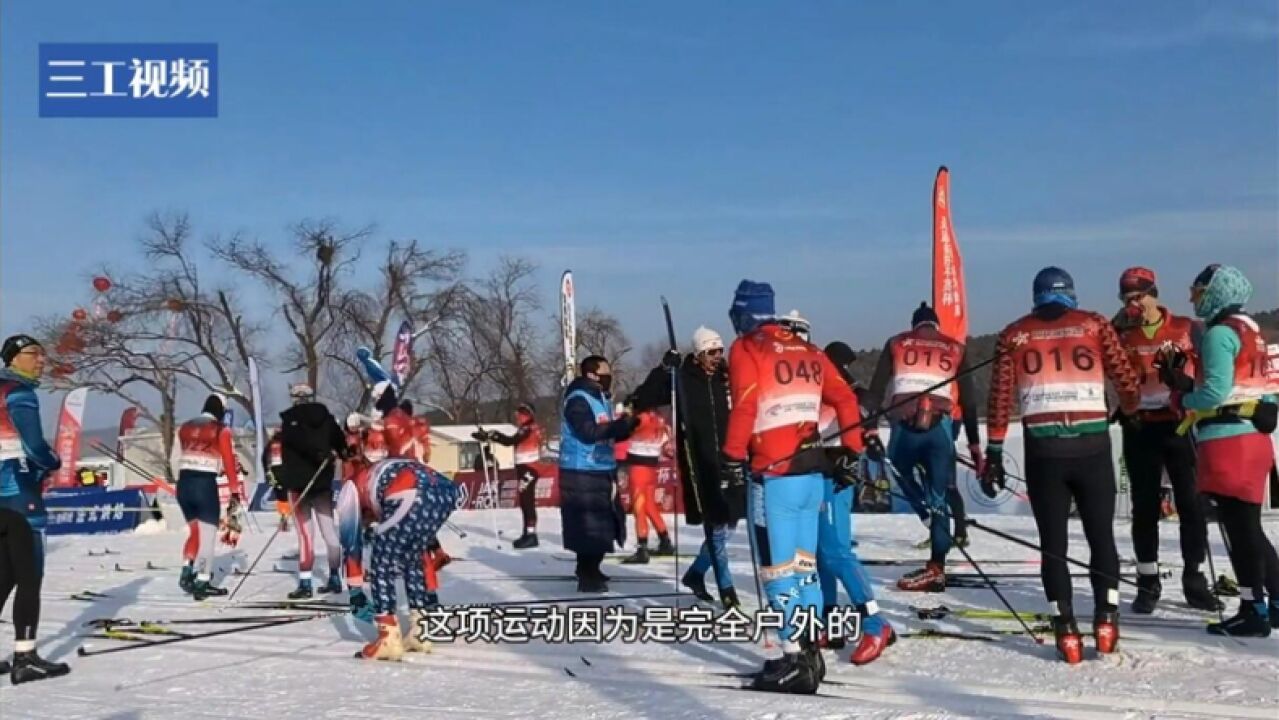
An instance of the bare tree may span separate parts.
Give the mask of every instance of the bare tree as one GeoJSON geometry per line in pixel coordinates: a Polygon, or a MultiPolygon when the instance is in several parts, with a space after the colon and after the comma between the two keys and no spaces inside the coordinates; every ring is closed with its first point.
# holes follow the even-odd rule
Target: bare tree
{"type": "Polygon", "coordinates": [[[627,356],[632,350],[631,344],[618,319],[596,307],[592,307],[579,317],[577,324],[577,346],[579,359],[591,355],[599,355],[609,360],[614,378],[614,394],[619,396],[623,391],[634,387],[637,380],[634,376],[636,371],[631,368],[627,356]]]}
{"type": "MultiPolygon", "coordinates": [[[[341,323],[324,356],[330,361],[330,385],[336,389],[336,396],[355,403],[348,408],[354,410],[368,404],[370,391],[363,369],[355,359],[355,350],[361,346],[367,347],[375,357],[387,364],[399,321],[408,320],[417,331],[427,331],[457,314],[465,291],[457,279],[466,260],[465,253],[454,250],[441,252],[422,247],[415,239],[402,243],[391,241],[378,268],[379,282],[375,288],[350,290],[339,310],[341,323]]],[[[401,383],[407,395],[412,396],[415,383],[425,363],[412,363],[401,383]]]]}
{"type": "Polygon", "coordinates": [[[174,478],[168,462],[177,425],[176,410],[179,382],[175,368],[196,360],[189,351],[172,347],[155,338],[148,321],[141,315],[128,316],[114,309],[107,319],[94,315],[76,319],[46,318],[36,322],[37,333],[50,355],[56,388],[84,387],[94,392],[119,398],[137,407],[142,418],[155,426],[161,437],[162,452],[151,457],[171,482],[174,478]]]}
{"type": "Polygon", "coordinates": [[[363,228],[347,233],[338,232],[333,221],[305,221],[293,227],[293,252],[286,258],[270,250],[259,241],[249,241],[239,235],[210,244],[211,251],[230,266],[259,280],[275,293],[278,307],[295,342],[286,355],[285,373],[304,372],[307,382],[318,391],[325,359],[348,314],[346,307],[353,297],[344,284],[360,256],[361,247],[371,234],[371,228],[363,228]],[[303,264],[306,269],[298,274],[290,269],[303,264]]]}

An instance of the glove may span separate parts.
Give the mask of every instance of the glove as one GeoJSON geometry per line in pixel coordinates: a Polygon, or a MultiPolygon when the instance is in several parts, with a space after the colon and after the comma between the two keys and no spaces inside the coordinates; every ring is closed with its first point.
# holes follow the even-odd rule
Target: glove
{"type": "Polygon", "coordinates": [[[969,443],[968,448],[973,465],[975,475],[979,478],[983,475],[986,465],[985,458],[981,451],[980,443],[969,443]]]}
{"type": "Polygon", "coordinates": [[[374,617],[373,610],[361,588],[353,587],[349,589],[349,603],[353,614],[359,621],[372,624],[374,617]]]}
{"type": "Polygon", "coordinates": [[[229,499],[224,516],[220,523],[220,531],[219,538],[222,543],[233,548],[237,545],[242,532],[241,515],[242,500],[238,494],[233,494],[229,499]]]}
{"type": "Polygon", "coordinates": [[[682,357],[677,350],[671,349],[664,354],[661,361],[661,366],[668,370],[672,370],[678,368],[682,361],[682,357]]]}
{"type": "Polygon", "coordinates": [[[851,452],[844,452],[835,459],[835,468],[833,479],[836,486],[836,492],[861,484],[863,480],[861,457],[851,452]]]}
{"type": "Polygon", "coordinates": [[[471,437],[480,442],[486,442],[491,438],[488,432],[484,430],[477,430],[471,434],[471,437]]]}
{"type": "Polygon", "coordinates": [[[1004,468],[1002,447],[992,446],[987,447],[985,458],[985,466],[980,477],[980,486],[983,493],[990,499],[995,499],[1001,490],[1006,489],[1006,477],[1004,468]]]}
{"type": "Polygon", "coordinates": [[[885,449],[877,433],[865,433],[864,443],[865,447],[864,455],[870,460],[877,463],[883,462],[886,456],[885,449]]]}
{"type": "Polygon", "coordinates": [[[623,438],[629,437],[638,426],[640,421],[637,416],[628,414],[620,417],[612,422],[617,428],[616,433],[614,437],[623,438]]]}
{"type": "Polygon", "coordinates": [[[1181,348],[1170,342],[1166,342],[1157,350],[1153,364],[1158,372],[1159,378],[1170,390],[1182,392],[1190,392],[1194,385],[1193,380],[1185,371],[1187,360],[1187,355],[1181,348]]]}
{"type": "Polygon", "coordinates": [[[726,491],[732,489],[737,489],[745,486],[747,470],[745,461],[721,456],[720,473],[720,489],[726,491]]]}

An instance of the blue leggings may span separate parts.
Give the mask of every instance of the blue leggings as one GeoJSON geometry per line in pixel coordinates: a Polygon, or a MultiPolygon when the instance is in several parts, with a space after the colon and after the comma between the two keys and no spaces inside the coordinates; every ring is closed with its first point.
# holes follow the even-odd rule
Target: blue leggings
{"type": "Polygon", "coordinates": [[[806,608],[816,618],[820,617],[822,596],[816,571],[816,558],[818,535],[818,520],[823,494],[823,477],[815,474],[786,476],[765,476],[761,485],[757,483],[752,489],[762,503],[751,509],[764,589],[771,607],[783,614],[782,646],[785,652],[798,652],[801,628],[795,618],[797,609],[806,608]]]}
{"type": "Polygon", "coordinates": [[[944,564],[952,543],[947,496],[954,479],[956,456],[950,418],[945,418],[924,433],[913,430],[900,423],[893,427],[887,453],[898,474],[900,487],[922,519],[930,518],[931,561],[944,564]],[[923,467],[923,478],[916,478],[916,465],[923,467]]]}
{"type": "Polygon", "coordinates": [[[846,489],[836,492],[834,481],[825,477],[823,502],[820,512],[817,557],[817,568],[824,606],[828,608],[838,605],[838,580],[854,604],[866,607],[862,622],[863,631],[876,634],[881,628],[883,621],[875,604],[872,584],[856,553],[851,547],[853,489],[846,489]]]}
{"type": "Polygon", "coordinates": [[[729,541],[736,528],[736,523],[723,525],[711,525],[707,522],[704,526],[705,537],[698,554],[690,566],[687,574],[701,577],[708,571],[713,569],[718,588],[722,591],[733,587],[733,581],[729,566],[727,547],[729,541]]]}

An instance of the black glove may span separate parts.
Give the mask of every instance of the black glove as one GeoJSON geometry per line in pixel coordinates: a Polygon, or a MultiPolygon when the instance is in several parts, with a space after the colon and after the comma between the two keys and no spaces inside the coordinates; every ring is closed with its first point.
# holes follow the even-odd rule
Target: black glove
{"type": "Polygon", "coordinates": [[[859,455],[847,450],[835,459],[835,470],[833,476],[833,480],[836,486],[836,492],[858,485],[863,481],[862,466],[859,455]]]}
{"type": "Polygon", "coordinates": [[[1185,369],[1187,362],[1186,353],[1179,347],[1171,343],[1165,343],[1157,352],[1153,364],[1158,372],[1159,378],[1170,390],[1182,392],[1190,392],[1194,388],[1193,378],[1186,374],[1185,369]]]}
{"type": "Polygon", "coordinates": [[[638,426],[640,422],[637,416],[628,414],[617,418],[611,423],[612,429],[612,436],[616,439],[623,439],[627,438],[632,434],[638,426]]]}
{"type": "Polygon", "coordinates": [[[664,354],[661,361],[661,366],[668,370],[672,370],[678,368],[682,361],[682,357],[677,350],[671,349],[664,354]]]}
{"type": "Polygon", "coordinates": [[[1001,490],[1006,488],[1006,476],[1003,461],[1003,452],[1001,447],[988,446],[985,455],[985,468],[980,480],[980,486],[983,493],[990,499],[995,499],[1001,490]]]}
{"type": "Polygon", "coordinates": [[[878,435],[874,433],[867,433],[864,440],[865,448],[865,456],[870,460],[877,463],[883,462],[886,456],[886,451],[878,435]]]}
{"type": "Polygon", "coordinates": [[[486,431],[481,429],[476,431],[471,434],[471,437],[480,442],[487,442],[490,438],[490,434],[486,431]]]}
{"type": "Polygon", "coordinates": [[[720,472],[720,488],[725,491],[745,487],[747,469],[745,460],[736,460],[721,455],[720,472]]]}

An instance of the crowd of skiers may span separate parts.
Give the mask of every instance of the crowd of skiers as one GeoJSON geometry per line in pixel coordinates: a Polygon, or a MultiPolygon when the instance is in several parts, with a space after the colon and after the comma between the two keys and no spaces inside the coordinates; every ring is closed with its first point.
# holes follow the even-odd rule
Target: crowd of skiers
{"type": "MultiPolygon", "coordinates": [[[[913,312],[910,329],[887,341],[869,388],[854,388],[850,347],[838,341],[818,350],[802,317],[778,315],[770,285],[742,280],[729,313],[737,338],[728,349],[714,330],[698,328],[686,357],[672,350],[618,408],[612,401],[612,371],[606,357],[587,356],[563,394],[560,417],[559,486],[563,544],[576,555],[580,592],[607,592],[603,557],[626,542],[626,524],[617,493],[618,458],[629,464],[638,547],[630,562],[646,562],[649,523],[660,537],[656,555],[675,552],[653,495],[661,457],[677,459],[687,523],[703,527],[702,544],[682,583],[705,601],[710,570],[725,609],[740,606],[728,566],[727,542],[744,517],[767,602],[787,620],[780,635],[781,656],[768,660],[753,681],[760,690],[813,693],[825,675],[822,645],[799,628],[799,610],[831,617],[841,584],[862,615],[862,634],[850,657],[855,664],[872,662],[896,639],[853,548],[851,498],[873,462],[889,469],[906,499],[929,528],[929,559],[896,585],[906,591],[943,591],[948,552],[964,545],[967,523],[955,484],[956,462],[972,463],[984,494],[993,498],[1021,481],[1038,528],[1043,583],[1058,651],[1071,664],[1082,660],[1083,637],[1076,622],[1068,563],[1067,522],[1074,508],[1089,545],[1095,646],[1100,653],[1114,652],[1119,639],[1120,569],[1113,528],[1116,491],[1108,425],[1122,425],[1123,453],[1131,478],[1137,579],[1133,612],[1151,613],[1162,595],[1158,554],[1159,486],[1164,472],[1170,477],[1179,515],[1183,599],[1195,609],[1223,609],[1201,567],[1209,552],[1205,518],[1215,514],[1243,594],[1237,614],[1207,627],[1212,634],[1265,637],[1279,621],[1279,558],[1261,526],[1261,504],[1274,462],[1273,444],[1279,383],[1257,324],[1243,311],[1252,288],[1238,268],[1211,265],[1193,280],[1189,296],[1198,321],[1177,317],[1161,304],[1153,271],[1131,267],[1119,279],[1120,312],[1112,319],[1078,308],[1072,278],[1060,268],[1045,268],[1032,281],[1033,310],[1001,331],[993,358],[974,363],[962,338],[947,337],[926,303],[913,312]],[[1024,427],[1025,478],[1006,472],[1002,443],[1014,416],[1024,427]],[[972,374],[991,364],[985,452],[978,434],[972,374]],[[670,404],[678,421],[672,438],[659,413],[670,404]],[[887,448],[877,435],[881,419],[892,431],[887,448]],[[955,452],[961,427],[971,457],[955,452]]],[[[319,592],[347,591],[355,614],[375,622],[379,634],[358,656],[382,660],[429,648],[396,620],[397,580],[403,582],[416,621],[438,603],[438,571],[450,560],[435,537],[456,504],[457,486],[430,468],[429,424],[383,380],[374,387],[375,413],[347,417],[345,432],[307,385],[296,385],[262,459],[296,530],[299,549],[296,601],[313,597],[314,540],[325,543],[328,570],[319,592]]],[[[16,588],[14,661],[0,664],[15,683],[65,674],[68,666],[43,660],[34,651],[43,563],[43,478],[60,463],[42,435],[35,391],[46,360],[42,346],[28,335],[5,339],[0,356],[0,609],[16,588]]],[[[177,499],[189,527],[179,584],[197,600],[228,593],[212,583],[216,544],[235,545],[244,498],[221,396],[210,395],[199,416],[180,425],[176,439],[177,499]]],[[[521,405],[514,435],[479,430],[475,439],[514,447],[523,529],[515,548],[537,547],[536,490],[541,434],[531,406],[521,405]]]]}

